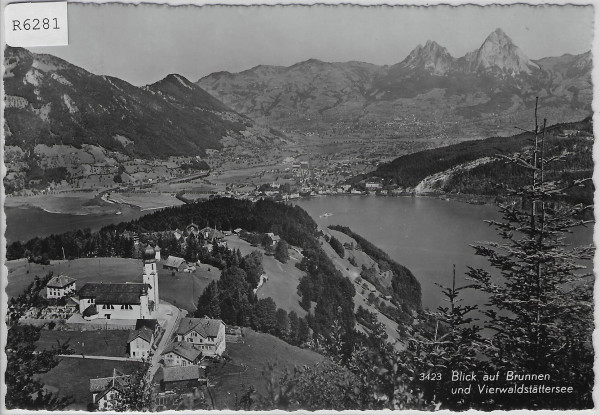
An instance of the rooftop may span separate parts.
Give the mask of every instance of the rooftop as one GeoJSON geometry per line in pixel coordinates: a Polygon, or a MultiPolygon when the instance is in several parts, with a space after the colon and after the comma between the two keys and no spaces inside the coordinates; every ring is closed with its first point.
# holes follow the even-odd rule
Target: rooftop
{"type": "Polygon", "coordinates": [[[142,327],[146,327],[153,331],[155,330],[159,322],[155,319],[137,319],[135,329],[138,330],[142,328],[142,327]]]}
{"type": "Polygon", "coordinates": [[[152,343],[153,331],[147,327],[142,327],[142,328],[134,330],[135,331],[130,332],[127,342],[128,343],[129,343],[139,337],[145,340],[149,343],[152,343]]]}
{"type": "Polygon", "coordinates": [[[76,282],[76,279],[69,277],[65,275],[59,275],[51,278],[51,280],[47,283],[47,287],[56,288],[63,288],[76,282]]]}
{"type": "Polygon", "coordinates": [[[206,318],[182,318],[178,327],[176,333],[180,335],[184,335],[194,330],[199,334],[204,337],[217,337],[219,330],[221,324],[225,324],[221,320],[206,318]]]}
{"type": "Polygon", "coordinates": [[[147,294],[148,284],[142,283],[86,283],[78,292],[79,298],[95,298],[96,304],[140,304],[140,296],[147,294]]]}
{"type": "Polygon", "coordinates": [[[194,365],[178,367],[162,367],[162,377],[165,382],[172,382],[192,380],[196,380],[204,377],[204,370],[200,366],[194,365]]]}
{"type": "Polygon", "coordinates": [[[174,267],[179,268],[185,260],[182,258],[173,256],[169,256],[166,261],[164,265],[168,267],[174,267]]]}
{"type": "Polygon", "coordinates": [[[192,362],[202,356],[202,352],[194,347],[190,343],[184,342],[176,342],[172,343],[165,348],[162,355],[165,355],[172,352],[192,362]]]}

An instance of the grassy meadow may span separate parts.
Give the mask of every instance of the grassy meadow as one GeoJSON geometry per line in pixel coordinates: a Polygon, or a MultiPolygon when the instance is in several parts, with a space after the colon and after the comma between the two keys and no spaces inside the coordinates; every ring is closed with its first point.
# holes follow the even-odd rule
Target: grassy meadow
{"type": "Polygon", "coordinates": [[[226,352],[231,358],[231,362],[221,363],[210,367],[208,376],[210,384],[214,385],[211,389],[215,403],[215,409],[235,409],[235,395],[241,396],[251,384],[259,393],[266,394],[266,378],[263,373],[269,363],[276,363],[274,371],[277,378],[281,376],[284,369],[293,370],[294,366],[312,365],[325,360],[323,356],[307,349],[302,349],[288,344],[272,335],[256,332],[247,328],[243,328],[243,343],[228,343],[226,352]]]}

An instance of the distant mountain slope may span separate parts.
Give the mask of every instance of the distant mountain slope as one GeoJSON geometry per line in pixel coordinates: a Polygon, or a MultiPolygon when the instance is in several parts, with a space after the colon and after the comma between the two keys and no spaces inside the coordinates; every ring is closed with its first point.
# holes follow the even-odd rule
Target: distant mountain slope
{"type": "MultiPolygon", "coordinates": [[[[351,182],[355,184],[366,181],[379,180],[386,185],[398,186],[407,190],[422,193],[435,192],[486,195],[492,196],[505,195],[504,185],[511,187],[526,184],[529,178],[522,168],[507,164],[503,161],[495,158],[499,153],[507,155],[531,149],[531,133],[524,133],[508,137],[493,137],[482,140],[466,142],[402,156],[382,165],[368,174],[354,177],[351,182]]],[[[581,122],[558,124],[548,128],[545,149],[546,157],[557,155],[566,154],[564,162],[555,162],[548,170],[546,174],[548,180],[558,179],[567,180],[589,177],[593,174],[594,165],[592,157],[592,150],[594,142],[592,121],[589,117],[581,122]]],[[[572,202],[581,203],[592,203],[593,188],[590,186],[570,191],[567,199],[572,202]]]]}
{"type": "Polygon", "coordinates": [[[261,65],[239,73],[220,72],[201,79],[197,84],[226,102],[237,111],[266,123],[273,122],[277,125],[288,123],[301,125],[311,122],[314,116],[326,122],[333,113],[332,118],[352,118],[352,114],[359,114],[368,99],[367,94],[371,80],[383,70],[375,65],[360,62],[330,63],[312,59],[287,67],[261,65]]]}
{"type": "MultiPolygon", "coordinates": [[[[140,88],[114,77],[95,75],[56,57],[32,53],[24,49],[7,47],[5,51],[6,74],[4,79],[6,98],[5,120],[6,145],[18,147],[28,152],[40,144],[51,145],[62,144],[78,148],[86,144],[94,145],[130,156],[149,158],[161,158],[173,155],[204,155],[206,148],[221,149],[223,139],[234,139],[240,144],[244,144],[246,132],[253,126],[253,121],[237,113],[196,85],[179,75],[170,75],[155,84],[140,88]]],[[[259,138],[267,140],[275,138],[266,132],[259,138]]]]}
{"type": "Polygon", "coordinates": [[[413,137],[437,135],[460,136],[484,136],[499,133],[507,136],[509,129],[503,130],[504,122],[519,123],[525,121],[523,111],[539,96],[549,118],[570,121],[581,119],[591,113],[591,57],[589,52],[578,56],[567,55],[535,61],[530,59],[500,28],[487,37],[479,48],[459,58],[452,57],[446,48],[433,41],[418,46],[400,63],[390,66],[380,66],[357,62],[332,63],[310,60],[288,67],[270,67],[260,66],[235,74],[219,72],[200,79],[197,84],[238,111],[264,123],[269,123],[284,129],[335,133],[360,132],[371,136],[378,135],[413,137]]]}

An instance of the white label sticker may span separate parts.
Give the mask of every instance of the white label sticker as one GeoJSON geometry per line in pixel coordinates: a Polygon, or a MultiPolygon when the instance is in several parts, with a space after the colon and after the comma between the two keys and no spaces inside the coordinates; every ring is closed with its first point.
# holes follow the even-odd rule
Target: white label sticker
{"type": "Polygon", "coordinates": [[[4,12],[5,20],[4,25],[7,44],[14,47],[43,46],[55,46],[68,45],[68,34],[67,1],[60,2],[50,2],[16,3],[7,5],[4,12]]]}

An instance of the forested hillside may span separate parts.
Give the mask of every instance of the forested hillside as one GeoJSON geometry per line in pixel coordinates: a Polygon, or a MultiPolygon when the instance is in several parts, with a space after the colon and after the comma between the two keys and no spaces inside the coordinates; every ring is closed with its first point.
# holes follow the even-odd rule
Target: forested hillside
{"type": "MultiPolygon", "coordinates": [[[[173,245],[174,238],[169,231],[183,229],[191,223],[206,224],[223,230],[241,228],[249,232],[262,233],[273,232],[290,244],[302,248],[303,260],[296,266],[306,272],[298,287],[303,307],[310,311],[307,320],[315,333],[328,337],[333,322],[337,320],[346,334],[353,330],[355,322],[353,298],[355,294],[354,284],[337,270],[318,242],[317,223],[300,207],[262,200],[257,202],[225,198],[216,198],[205,202],[167,208],[132,221],[104,227],[100,231],[76,230],[43,238],[35,238],[26,242],[15,242],[7,247],[7,260],[26,257],[39,261],[68,258],[104,256],[121,256],[128,257],[134,255],[132,234],[140,235],[142,241],[159,242],[166,252],[184,256],[188,255],[186,248],[181,248],[181,243],[173,245]]],[[[409,305],[412,310],[420,309],[420,286],[405,267],[398,266],[399,285],[393,288],[398,301],[409,305]]],[[[225,269],[236,262],[234,253],[218,252],[219,258],[198,254],[198,258],[218,266],[221,262],[225,269]]],[[[361,244],[366,249],[372,246],[364,240],[361,244]]],[[[388,260],[378,254],[382,260],[388,260]]]]}
{"type": "MultiPolygon", "coordinates": [[[[351,181],[356,184],[364,180],[382,179],[386,185],[396,185],[404,188],[447,193],[479,194],[483,195],[500,196],[507,194],[506,187],[515,188],[523,184],[527,180],[517,166],[507,163],[497,156],[528,152],[532,146],[533,135],[529,133],[523,133],[508,137],[494,137],[477,141],[471,141],[402,156],[368,174],[354,177],[351,181]],[[423,183],[435,175],[439,175],[439,181],[430,180],[426,189],[423,183]]],[[[592,119],[589,117],[580,122],[554,125],[548,128],[545,143],[545,155],[549,157],[563,155],[562,160],[558,160],[549,167],[546,173],[551,180],[560,179],[567,182],[584,177],[591,177],[594,167],[592,158],[593,138],[592,119]]],[[[589,187],[570,190],[562,199],[574,203],[590,203],[593,196],[593,189],[589,187]]]]}

